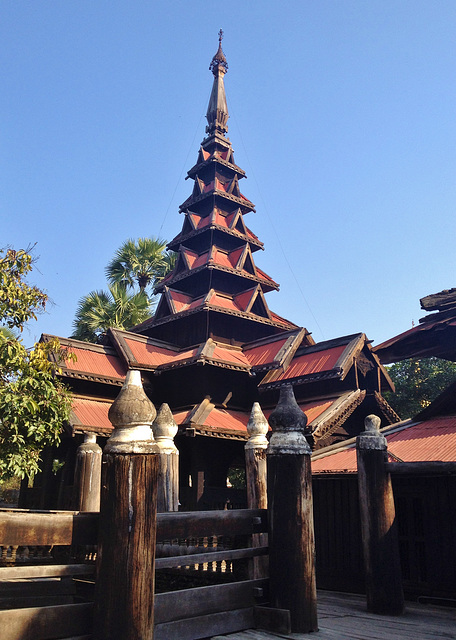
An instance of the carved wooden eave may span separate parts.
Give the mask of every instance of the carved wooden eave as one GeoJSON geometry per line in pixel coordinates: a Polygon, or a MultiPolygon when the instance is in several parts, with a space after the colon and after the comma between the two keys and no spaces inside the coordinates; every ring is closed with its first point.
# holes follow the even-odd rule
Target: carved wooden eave
{"type": "Polygon", "coordinates": [[[314,443],[317,441],[321,442],[330,437],[347,419],[363,401],[366,395],[366,391],[357,389],[343,394],[334,401],[333,404],[308,425],[310,431],[310,435],[314,443]]]}
{"type": "Polygon", "coordinates": [[[279,289],[279,285],[275,282],[265,273],[254,265],[252,255],[248,243],[242,251],[234,250],[230,252],[211,249],[199,255],[195,252],[181,245],[179,249],[179,254],[175,269],[155,287],[154,291],[158,292],[164,289],[165,286],[171,287],[175,284],[187,278],[192,277],[206,270],[213,270],[229,274],[261,285],[263,291],[266,292],[279,289]],[[231,261],[231,255],[235,253],[240,253],[238,260],[231,266],[220,263],[216,252],[224,256],[227,261],[231,261]],[[200,261],[206,255],[207,256],[204,262],[195,267],[191,265],[200,261]],[[193,262],[190,264],[189,255],[193,256],[193,262]],[[247,262],[250,266],[251,272],[246,267],[247,262]]]}
{"type": "Polygon", "coordinates": [[[187,178],[192,178],[192,179],[206,167],[212,164],[219,164],[224,166],[232,170],[238,174],[240,178],[247,177],[245,171],[237,165],[222,158],[217,156],[211,155],[208,159],[193,166],[187,173],[187,178]]]}
{"type": "Polygon", "coordinates": [[[438,311],[435,313],[431,313],[420,319],[418,325],[378,345],[374,349],[382,363],[387,364],[410,358],[419,358],[436,357],[456,362],[456,289],[452,288],[425,297],[420,300],[422,308],[427,311],[438,311]]]}
{"type": "Polygon", "coordinates": [[[235,229],[229,228],[216,223],[211,223],[204,227],[195,229],[185,234],[179,233],[173,240],[168,243],[167,248],[174,251],[178,250],[179,246],[185,243],[195,237],[204,233],[208,230],[217,230],[247,242],[254,247],[254,250],[264,249],[264,245],[246,225],[246,227],[248,234],[244,234],[235,229]]]}
{"type": "Polygon", "coordinates": [[[248,441],[248,434],[243,434],[237,431],[227,429],[219,428],[213,428],[196,425],[194,427],[196,435],[211,437],[212,438],[220,438],[229,440],[248,441]]]}
{"type": "Polygon", "coordinates": [[[241,318],[265,325],[285,330],[293,328],[298,328],[294,324],[286,320],[278,321],[249,312],[230,309],[212,304],[206,300],[207,295],[201,298],[201,303],[194,308],[181,311],[173,311],[167,315],[157,318],[159,308],[157,308],[157,312],[154,317],[133,328],[134,332],[145,332],[148,328],[176,321],[203,311],[218,313],[225,315],[241,318]]]}
{"type": "Polygon", "coordinates": [[[226,200],[228,200],[237,204],[244,209],[247,210],[242,213],[247,213],[248,211],[255,212],[255,205],[243,195],[237,196],[230,194],[223,190],[214,188],[210,191],[202,193],[196,196],[192,195],[180,205],[179,209],[182,213],[188,208],[195,204],[212,197],[220,197],[226,200]]]}
{"type": "Polygon", "coordinates": [[[374,396],[379,409],[388,422],[393,423],[400,422],[401,418],[400,417],[381,394],[375,391],[374,396]]]}
{"type": "Polygon", "coordinates": [[[229,267],[213,262],[209,264],[205,264],[187,271],[182,271],[169,279],[165,279],[156,285],[154,289],[155,294],[162,291],[165,286],[171,287],[178,282],[207,270],[213,270],[226,273],[246,279],[252,282],[256,282],[262,286],[264,292],[268,292],[274,290],[279,290],[280,285],[275,282],[271,279],[264,278],[260,275],[254,275],[244,271],[240,272],[240,270],[234,267],[229,267]]]}
{"type": "MultiPolygon", "coordinates": [[[[428,311],[435,311],[444,312],[448,310],[452,310],[456,316],[456,288],[448,289],[437,293],[426,296],[419,300],[422,309],[428,311]]],[[[425,322],[429,316],[428,316],[421,321],[425,322]]]]}
{"type": "MultiPolygon", "coordinates": [[[[316,373],[298,377],[284,381],[280,381],[274,382],[270,380],[269,374],[265,376],[259,386],[261,391],[279,389],[283,386],[291,384],[295,386],[306,383],[335,379],[340,379],[343,372],[340,368],[316,373]]],[[[276,373],[274,370],[269,373],[276,373]]]]}

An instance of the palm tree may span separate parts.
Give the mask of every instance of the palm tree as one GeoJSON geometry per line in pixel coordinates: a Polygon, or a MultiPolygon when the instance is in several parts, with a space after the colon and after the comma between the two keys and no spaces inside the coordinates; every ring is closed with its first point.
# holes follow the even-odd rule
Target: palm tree
{"type": "Polygon", "coordinates": [[[106,275],[109,283],[122,285],[126,288],[131,288],[138,284],[140,291],[145,291],[149,284],[153,284],[167,272],[167,262],[166,241],[156,238],[139,238],[137,241],[130,239],[123,243],[121,247],[117,250],[113,258],[106,268],[106,275]]]}
{"type": "Polygon", "coordinates": [[[154,285],[163,278],[175,268],[177,260],[178,253],[174,251],[170,251],[166,250],[163,257],[163,262],[161,266],[157,271],[156,276],[154,280],[154,285]]]}
{"type": "Polygon", "coordinates": [[[71,337],[81,340],[92,342],[97,342],[110,327],[122,329],[128,329],[146,320],[152,313],[149,299],[143,290],[136,293],[129,293],[122,284],[112,284],[107,291],[93,291],[80,299],[73,324],[75,331],[71,337]]]}

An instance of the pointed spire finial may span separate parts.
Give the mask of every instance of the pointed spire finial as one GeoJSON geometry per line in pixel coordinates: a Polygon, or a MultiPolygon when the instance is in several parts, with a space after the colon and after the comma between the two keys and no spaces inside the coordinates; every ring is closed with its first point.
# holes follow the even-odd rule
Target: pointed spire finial
{"type": "Polygon", "coordinates": [[[208,123],[206,130],[207,133],[212,134],[216,133],[223,136],[227,133],[228,110],[226,100],[224,84],[224,76],[228,68],[227,62],[221,46],[221,42],[223,37],[223,32],[220,28],[219,35],[219,47],[211,62],[209,69],[214,74],[213,86],[206,116],[208,123]]]}
{"type": "Polygon", "coordinates": [[[222,29],[220,29],[218,34],[219,38],[219,47],[210,64],[209,70],[213,72],[214,76],[216,76],[220,68],[221,73],[226,73],[228,69],[228,64],[225,56],[222,49],[221,43],[224,35],[222,29]]]}

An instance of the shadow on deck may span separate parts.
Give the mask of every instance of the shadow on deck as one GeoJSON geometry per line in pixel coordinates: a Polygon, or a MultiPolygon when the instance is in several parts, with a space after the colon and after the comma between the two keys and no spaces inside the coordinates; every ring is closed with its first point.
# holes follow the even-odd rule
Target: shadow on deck
{"type": "Polygon", "coordinates": [[[293,634],[289,635],[277,634],[259,630],[249,630],[222,636],[214,636],[212,640],[275,640],[279,638],[289,638],[295,640],[313,639],[318,640],[437,640],[456,639],[456,609],[407,602],[405,615],[399,616],[382,616],[371,614],[366,611],[365,596],[322,591],[318,591],[318,602],[319,631],[311,634],[293,634]]]}

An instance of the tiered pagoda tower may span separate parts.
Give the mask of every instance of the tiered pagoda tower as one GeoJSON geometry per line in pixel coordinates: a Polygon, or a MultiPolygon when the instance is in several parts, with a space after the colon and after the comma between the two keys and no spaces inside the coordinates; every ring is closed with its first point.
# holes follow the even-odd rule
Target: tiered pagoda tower
{"type": "Polygon", "coordinates": [[[392,383],[363,332],[315,344],[308,331],[270,312],[265,295],[279,285],[255,265],[253,254],[264,246],[245,223],[244,217],[255,210],[253,203],[240,192],[240,183],[246,173],[236,165],[227,127],[228,113],[223,79],[228,67],[221,45],[221,32],[218,50],[209,65],[214,77],[207,115],[206,135],[198,152],[197,163],[187,172],[194,185],[191,195],[180,207],[184,220],[181,232],[167,245],[179,253],[175,269],[155,287],[160,296],[155,316],[129,331],[109,329],[102,346],[59,337],[59,341],[78,357],[60,364],[60,376],[72,390],[73,402],[68,434],[57,451],[47,450],[38,504],[25,497],[22,506],[45,508],[73,508],[64,495],[71,495],[75,451],[83,436],[96,433],[102,445],[112,429],[107,413],[129,369],[141,370],[145,391],[157,407],[168,402],[179,430],[175,440],[180,453],[180,503],[187,509],[245,505],[245,492],[239,500],[226,485],[229,470],[243,465],[248,420],[253,403],[259,400],[267,417],[277,402],[280,387],[292,384],[299,405],[308,417],[307,438],[315,449],[351,437],[363,429],[364,417],[373,412],[382,416],[383,425],[398,419],[380,393],[392,389],[392,383]],[[52,476],[52,462],[55,458],[67,460],[59,477],[52,476]]]}
{"type": "Polygon", "coordinates": [[[209,338],[222,342],[239,345],[296,328],[294,324],[271,312],[265,298],[265,293],[280,288],[275,281],[255,265],[253,254],[264,246],[245,224],[244,217],[255,209],[253,203],[240,192],[240,182],[246,174],[235,162],[231,143],[227,135],[229,118],[224,85],[224,79],[228,66],[221,44],[222,34],[220,30],[218,49],[210,64],[214,79],[206,116],[208,123],[205,137],[201,144],[196,164],[188,171],[188,177],[194,181],[192,195],[179,207],[185,217],[181,232],[169,243],[168,248],[178,252],[176,268],[155,288],[161,297],[154,317],[135,329],[136,332],[184,346],[202,343],[209,338]]]}

